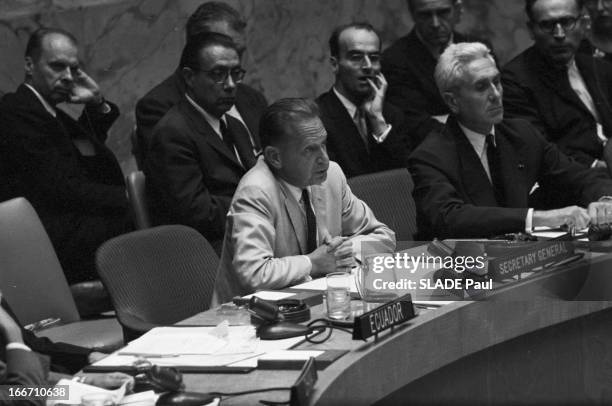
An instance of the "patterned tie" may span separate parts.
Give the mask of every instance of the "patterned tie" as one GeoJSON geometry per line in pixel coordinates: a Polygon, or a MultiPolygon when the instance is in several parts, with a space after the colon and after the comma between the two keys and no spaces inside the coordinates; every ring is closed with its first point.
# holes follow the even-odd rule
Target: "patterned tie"
{"type": "Polygon", "coordinates": [[[365,113],[362,108],[357,108],[355,112],[354,118],[354,122],[363,141],[365,145],[367,151],[370,152],[369,139],[369,133],[365,113]]]}
{"type": "Polygon", "coordinates": [[[317,240],[316,218],[310,203],[309,194],[307,189],[302,189],[302,201],[304,205],[306,215],[307,231],[307,253],[312,253],[317,247],[317,240]]]}
{"type": "Polygon", "coordinates": [[[493,134],[488,134],[486,138],[486,147],[487,159],[489,166],[489,170],[491,178],[491,182],[494,189],[496,200],[499,206],[505,206],[505,200],[503,184],[503,178],[501,172],[500,165],[499,167],[500,162],[497,149],[494,142],[494,138],[493,134]]]}
{"type": "MultiPolygon", "coordinates": [[[[256,163],[256,159],[254,155],[248,139],[248,132],[240,122],[226,115],[220,121],[220,130],[224,143],[228,148],[232,155],[236,156],[244,168],[248,170],[256,163]],[[237,126],[242,126],[245,133],[241,136],[245,137],[243,143],[239,144],[236,142],[236,134],[233,129],[232,125],[237,126]],[[248,141],[248,146],[242,145],[248,141]],[[230,120],[234,120],[232,124],[230,126],[230,120]]],[[[240,132],[237,135],[240,136],[240,132]]]]}

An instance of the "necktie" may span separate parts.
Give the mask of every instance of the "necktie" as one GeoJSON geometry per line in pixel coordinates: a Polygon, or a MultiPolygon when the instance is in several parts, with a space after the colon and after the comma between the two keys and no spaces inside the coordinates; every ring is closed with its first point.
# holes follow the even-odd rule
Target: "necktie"
{"type": "Polygon", "coordinates": [[[226,122],[227,118],[220,120],[220,130],[223,140],[224,143],[228,148],[232,155],[235,155],[235,150],[234,145],[233,134],[229,130],[226,122]]]}
{"type": "Polygon", "coordinates": [[[248,170],[254,165],[256,161],[250,142],[247,130],[240,122],[226,115],[220,121],[220,130],[224,143],[228,148],[232,155],[236,156],[238,160],[244,168],[248,170]],[[230,120],[234,120],[232,125],[230,124],[230,120]],[[243,128],[234,128],[237,126],[241,126],[243,128]],[[241,137],[244,139],[236,139],[236,137],[241,137]],[[241,134],[240,129],[244,132],[241,134]]]}
{"type": "Polygon", "coordinates": [[[488,134],[486,138],[486,148],[487,158],[491,180],[497,202],[501,206],[505,206],[505,201],[503,185],[503,179],[499,163],[498,151],[494,143],[493,134],[488,134]]]}
{"type": "Polygon", "coordinates": [[[365,113],[362,108],[357,108],[355,112],[354,119],[355,124],[368,152],[369,152],[369,133],[365,113]]]}
{"type": "Polygon", "coordinates": [[[317,247],[316,236],[317,238],[316,219],[310,203],[309,194],[307,189],[302,189],[302,201],[304,205],[306,215],[307,231],[307,253],[313,252],[317,247]]]}

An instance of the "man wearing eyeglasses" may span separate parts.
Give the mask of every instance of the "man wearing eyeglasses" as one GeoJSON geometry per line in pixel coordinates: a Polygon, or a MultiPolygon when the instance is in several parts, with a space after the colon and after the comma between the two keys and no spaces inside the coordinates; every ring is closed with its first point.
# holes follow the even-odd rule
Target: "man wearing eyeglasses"
{"type": "Polygon", "coordinates": [[[179,66],[186,85],[186,91],[181,100],[171,108],[155,127],[151,137],[145,171],[149,195],[155,221],[162,224],[184,224],[200,231],[217,249],[224,230],[225,217],[233,194],[241,177],[254,165],[256,160],[248,132],[240,122],[228,113],[236,101],[237,85],[243,79],[245,72],[242,68],[238,49],[230,37],[214,33],[202,33],[190,38],[184,48],[179,66]]]}
{"type": "Polygon", "coordinates": [[[408,154],[408,135],[405,129],[403,115],[400,110],[384,101],[388,83],[380,71],[380,39],[372,26],[367,23],[353,23],[336,28],[330,38],[331,63],[335,78],[334,86],[316,100],[320,110],[321,118],[328,134],[327,149],[330,159],[338,163],[348,177],[395,168],[405,167],[408,154]]]}
{"type": "Polygon", "coordinates": [[[597,58],[602,58],[612,63],[612,0],[585,0],[585,7],[588,12],[590,19],[590,29],[587,33],[587,39],[583,40],[580,46],[579,51],[593,56],[597,58]]]}
{"type": "MultiPolygon", "coordinates": [[[[612,133],[612,65],[588,55],[577,53],[578,48],[585,35],[585,22],[582,14],[583,4],[582,0],[527,0],[525,7],[529,19],[528,26],[535,43],[505,66],[502,77],[504,89],[504,105],[508,116],[528,119],[533,124],[551,141],[557,143],[561,150],[587,167],[606,168],[612,161],[612,144],[605,148],[609,137],[612,133]]],[[[560,203],[559,198],[569,195],[566,191],[547,193],[549,202],[542,202],[546,206],[555,203],[560,203]]]]}

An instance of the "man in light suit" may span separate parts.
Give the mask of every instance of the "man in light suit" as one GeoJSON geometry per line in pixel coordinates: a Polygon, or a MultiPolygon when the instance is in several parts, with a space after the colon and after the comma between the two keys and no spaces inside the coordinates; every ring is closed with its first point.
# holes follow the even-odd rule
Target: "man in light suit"
{"type": "MultiPolygon", "coordinates": [[[[154,127],[171,108],[183,99],[186,89],[186,83],[179,67],[168,77],[152,89],[142,98],[138,101],[135,111],[137,126],[138,149],[134,151],[139,166],[143,168],[154,127]]],[[[189,18],[186,27],[186,34],[187,40],[196,35],[208,32],[212,32],[226,35],[233,39],[240,56],[244,53],[246,46],[245,32],[246,24],[238,12],[226,3],[215,1],[209,1],[200,5],[189,18]]],[[[242,122],[250,134],[253,149],[257,152],[261,149],[258,133],[259,119],[268,103],[262,93],[243,83],[238,83],[236,93],[235,103],[227,113],[242,122]]]]}
{"type": "Polygon", "coordinates": [[[337,162],[348,177],[397,168],[405,168],[409,150],[409,138],[404,123],[404,116],[398,108],[386,102],[387,83],[380,71],[380,51],[381,43],[378,35],[369,23],[352,23],[336,28],[330,38],[329,43],[331,56],[330,60],[335,76],[334,87],[316,99],[328,136],[327,150],[331,159],[337,162]]]}
{"type": "Polygon", "coordinates": [[[216,33],[203,33],[190,38],[183,51],[180,64],[187,89],[181,101],[169,110],[153,131],[145,172],[147,179],[147,191],[149,195],[155,222],[159,224],[183,224],[195,228],[207,238],[215,248],[219,248],[223,234],[226,214],[234,191],[240,179],[256,162],[248,132],[240,122],[228,114],[236,99],[237,84],[244,78],[245,71],[241,68],[239,55],[232,38],[216,33]]]}
{"type": "Polygon", "coordinates": [[[395,235],[388,227],[378,221],[367,205],[352,194],[343,173],[336,163],[329,161],[325,144],[327,136],[315,104],[303,99],[282,99],[270,106],[262,117],[261,131],[264,156],[259,159],[255,167],[245,175],[236,191],[228,215],[222,255],[215,290],[215,304],[229,299],[236,294],[247,294],[259,289],[279,289],[325,275],[338,269],[349,269],[360,255],[362,241],[372,241],[384,246],[385,251],[392,252],[395,247],[395,235]]]}
{"type": "Polygon", "coordinates": [[[488,48],[480,43],[451,44],[441,56],[435,74],[437,84],[452,113],[443,132],[431,134],[410,156],[409,165],[415,184],[414,195],[418,211],[419,226],[422,237],[455,238],[489,237],[505,233],[531,231],[533,227],[546,226],[555,228],[563,225],[576,226],[579,230],[590,224],[598,225],[612,222],[612,203],[608,200],[612,193],[612,181],[605,176],[582,166],[568,158],[553,144],[545,140],[529,122],[521,119],[504,119],[500,74],[488,48]],[[552,210],[536,210],[529,206],[529,193],[536,182],[576,192],[578,196],[573,203],[588,207],[570,206],[552,210]]]}

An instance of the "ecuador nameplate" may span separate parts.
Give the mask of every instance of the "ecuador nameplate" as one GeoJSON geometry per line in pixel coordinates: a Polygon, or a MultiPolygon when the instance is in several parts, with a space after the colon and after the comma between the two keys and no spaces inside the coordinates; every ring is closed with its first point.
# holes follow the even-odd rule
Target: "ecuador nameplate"
{"type": "Polygon", "coordinates": [[[410,293],[398,298],[398,299],[391,301],[380,306],[375,309],[355,318],[353,328],[353,339],[365,339],[393,327],[401,324],[414,317],[415,315],[410,293]]]}
{"type": "Polygon", "coordinates": [[[549,241],[532,244],[528,244],[522,249],[512,252],[512,254],[497,257],[489,261],[488,270],[489,277],[495,280],[503,280],[525,272],[529,272],[548,266],[573,255],[574,253],[574,244],[569,241],[549,241]]]}

